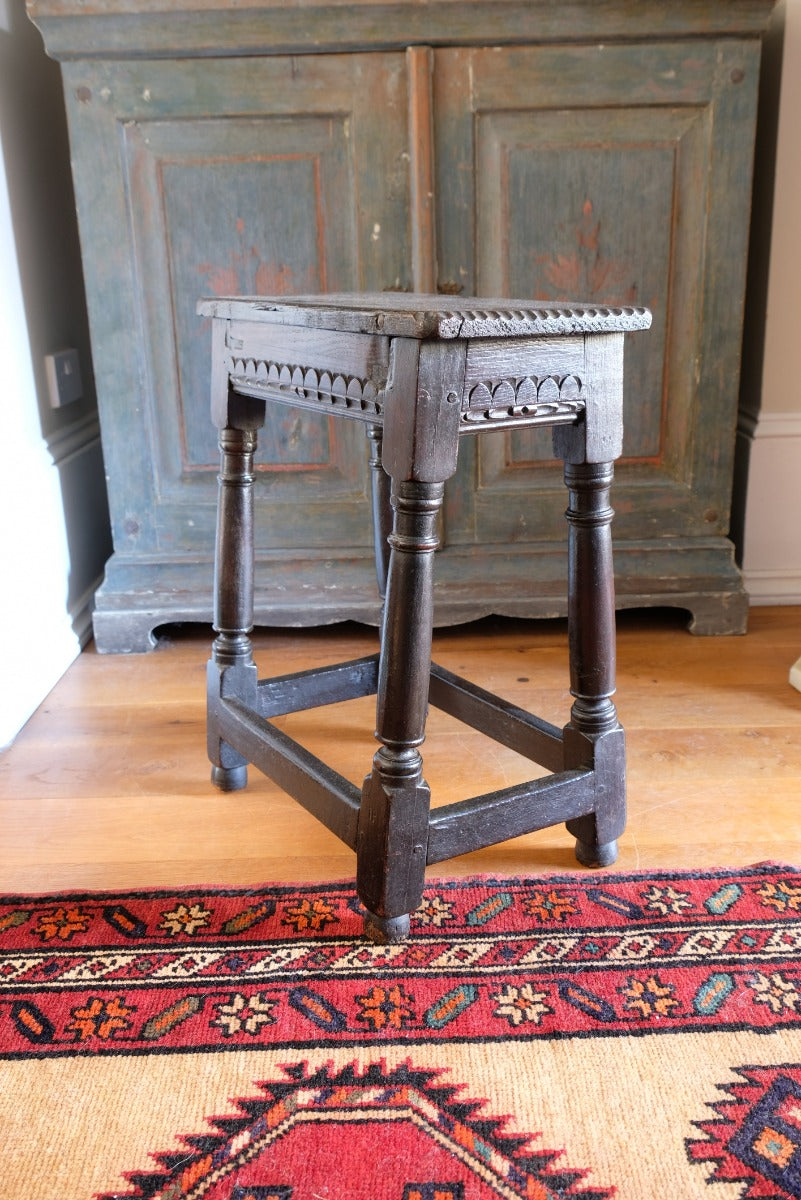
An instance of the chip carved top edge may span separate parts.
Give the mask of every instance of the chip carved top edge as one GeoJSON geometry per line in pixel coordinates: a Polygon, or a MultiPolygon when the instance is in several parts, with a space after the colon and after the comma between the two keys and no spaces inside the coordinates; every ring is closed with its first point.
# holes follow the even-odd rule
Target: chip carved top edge
{"type": "Polygon", "coordinates": [[[626,333],[650,328],[652,317],[648,308],[625,305],[619,306],[562,301],[460,298],[408,293],[378,293],[374,294],[329,294],[288,297],[217,297],[199,302],[198,311],[205,316],[232,317],[261,323],[416,338],[471,339],[603,333],[626,333]]]}
{"type": "Polygon", "coordinates": [[[472,338],[486,336],[519,336],[527,334],[560,334],[573,333],[632,332],[649,328],[651,323],[651,315],[648,309],[631,306],[618,307],[559,304],[550,305],[546,303],[518,309],[509,307],[465,309],[439,313],[438,330],[439,336],[445,338],[472,338]]]}

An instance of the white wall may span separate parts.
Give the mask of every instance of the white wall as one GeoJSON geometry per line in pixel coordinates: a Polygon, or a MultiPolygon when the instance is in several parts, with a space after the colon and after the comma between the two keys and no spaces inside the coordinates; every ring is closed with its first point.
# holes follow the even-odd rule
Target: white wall
{"type": "Polygon", "coordinates": [[[22,0],[0,0],[0,425],[3,435],[3,468],[0,472],[0,541],[3,579],[0,589],[0,626],[4,642],[2,685],[0,689],[0,747],[7,745],[73,660],[91,631],[90,604],[110,547],[102,465],[59,69],[45,54],[38,34],[26,17],[22,0]],[[78,348],[86,391],[82,400],[54,412],[48,404],[44,356],[64,347],[78,348]]]}
{"type": "Polygon", "coordinates": [[[801,603],[801,390],[798,383],[798,346],[801,341],[801,73],[801,0],[784,0],[775,13],[775,21],[784,23],[784,43],[777,142],[760,412],[750,456],[744,539],[743,569],[752,604],[801,603]]]}
{"type": "MultiPolygon", "coordinates": [[[[795,400],[800,408],[794,412],[763,411],[756,429],[750,459],[744,542],[743,572],[752,605],[801,604],[801,398],[796,391],[795,400]]],[[[798,305],[796,343],[801,337],[801,304],[798,305]]],[[[792,395],[792,382],[788,379],[787,394],[792,395]]],[[[799,630],[799,646],[801,650],[801,624],[799,630]]]]}
{"type": "Polygon", "coordinates": [[[70,623],[65,602],[69,559],[58,475],[46,447],[38,417],[36,387],[31,365],[31,350],[22,296],[4,165],[0,157],[0,394],[3,398],[4,468],[0,475],[0,539],[5,567],[4,585],[0,591],[0,625],[5,633],[4,679],[0,694],[0,746],[6,745],[79,651],[79,640],[70,623]]]}

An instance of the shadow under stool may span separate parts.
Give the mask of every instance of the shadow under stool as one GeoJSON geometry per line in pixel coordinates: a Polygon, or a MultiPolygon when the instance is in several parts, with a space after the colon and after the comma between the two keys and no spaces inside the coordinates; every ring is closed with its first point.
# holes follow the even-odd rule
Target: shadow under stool
{"type": "Polygon", "coordinates": [[[622,444],[623,344],[626,333],[650,327],[647,309],[390,294],[203,300],[198,312],[212,318],[212,417],[220,432],[221,459],[215,573],[215,640],[208,675],[208,742],[214,782],[224,791],[245,787],[249,762],[264,772],[356,852],[358,896],[367,911],[366,932],[376,941],[401,940],[422,897],[425,867],[562,821],[576,838],[576,857],[587,867],[612,864],[625,820],[625,746],[615,707],[615,613],[609,492],[622,444]],[[445,482],[455,473],[461,438],[542,424],[553,427],[554,454],[563,461],[567,492],[568,610],[571,716],[563,730],[431,663],[435,558],[445,482]],[[259,681],[249,638],[253,620],[253,457],[268,402],[294,406],[364,423],[369,441],[377,572],[385,607],[379,654],[341,664],[259,681]],[[429,703],[547,769],[548,776],[432,809],[420,753],[429,703]],[[381,743],[361,790],[276,727],[272,717],[371,694],[377,694],[376,738],[381,743]]]}

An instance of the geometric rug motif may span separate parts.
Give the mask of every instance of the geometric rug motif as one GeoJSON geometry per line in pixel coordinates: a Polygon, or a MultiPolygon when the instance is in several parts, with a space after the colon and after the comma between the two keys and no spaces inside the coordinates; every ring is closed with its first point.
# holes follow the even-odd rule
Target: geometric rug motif
{"type": "Polygon", "coordinates": [[[0,900],[0,1058],[233,1051],[262,1044],[297,1052],[305,1047],[535,1040],[571,1037],[659,1035],[699,1030],[791,1028],[801,1026],[801,877],[795,869],[768,866],[681,876],[662,872],[439,881],[428,886],[406,942],[388,946],[369,945],[362,936],[363,917],[351,884],[277,886],[261,889],[196,889],[178,892],[78,893],[43,898],[5,897],[0,900]]]}
{"type": "Polygon", "coordinates": [[[714,1180],[747,1184],[742,1194],[743,1200],[782,1200],[786,1197],[801,1197],[801,1064],[784,1064],[769,1067],[751,1066],[736,1068],[743,1081],[720,1087],[731,1097],[709,1105],[719,1115],[717,1120],[696,1122],[706,1136],[703,1140],[687,1140],[687,1150],[690,1161],[715,1163],[714,1180]]]}
{"type": "Polygon", "coordinates": [[[692,872],[569,873],[531,878],[431,879],[403,944],[377,947],[363,939],[363,916],[352,883],[0,896],[0,1101],[5,1141],[0,1163],[0,1197],[83,1200],[89,1195],[144,1200],[334,1200],[512,1200],[703,1199],[720,1189],[749,1200],[801,1200],[801,870],[764,863],[747,869],[692,872]]]}
{"type": "MultiPolygon", "coordinates": [[[[380,1195],[397,1200],[459,1200],[503,1197],[536,1200],[607,1200],[614,1191],[579,1187],[582,1173],[559,1167],[554,1151],[524,1151],[525,1139],[503,1136],[499,1124],[477,1113],[478,1105],[455,1097],[453,1089],[438,1086],[434,1074],[404,1066],[391,1071],[374,1064],[361,1074],[350,1067],[335,1073],[325,1067],[309,1075],[302,1066],[285,1070],[285,1079],[261,1083],[262,1095],[238,1101],[239,1114],[213,1118],[216,1132],[186,1137],[177,1152],[159,1154],[160,1171],[127,1175],[134,1190],[124,1194],[142,1200],[296,1200],[307,1197],[328,1197],[335,1180],[337,1197],[376,1196],[375,1170],[380,1163],[380,1195]]],[[[118,1194],[100,1200],[118,1200],[118,1194]]]]}

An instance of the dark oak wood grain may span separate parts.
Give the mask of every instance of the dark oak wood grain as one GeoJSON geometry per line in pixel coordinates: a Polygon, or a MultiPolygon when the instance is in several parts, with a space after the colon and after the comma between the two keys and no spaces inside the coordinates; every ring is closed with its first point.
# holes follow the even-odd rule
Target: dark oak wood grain
{"type": "Polygon", "coordinates": [[[209,669],[208,726],[213,781],[224,791],[246,786],[248,762],[254,763],[356,852],[358,894],[367,914],[366,931],[377,942],[401,940],[421,899],[426,866],[563,821],[576,837],[576,857],[588,867],[614,862],[625,821],[625,747],[615,705],[615,608],[610,495],[614,462],[623,449],[623,338],[651,326],[646,308],[582,305],[536,306],[524,302],[358,294],[281,300],[261,297],[204,300],[199,311],[213,320],[212,420],[220,427],[221,468],[219,484],[215,624],[218,632],[209,669]],[[550,425],[568,491],[568,628],[572,711],[564,732],[432,663],[434,571],[445,485],[458,469],[459,445],[502,435],[506,427],[550,425]],[[255,682],[250,639],[254,589],[253,456],[257,428],[272,407],[323,407],[333,418],[364,423],[370,440],[377,590],[384,600],[380,655],[255,682]],[[546,777],[454,803],[433,813],[422,758],[429,702],[547,769],[546,777]],[[381,743],[360,792],[274,725],[269,718],[376,694],[375,738],[381,743]]]}

